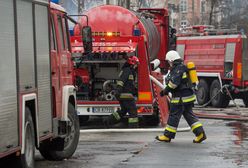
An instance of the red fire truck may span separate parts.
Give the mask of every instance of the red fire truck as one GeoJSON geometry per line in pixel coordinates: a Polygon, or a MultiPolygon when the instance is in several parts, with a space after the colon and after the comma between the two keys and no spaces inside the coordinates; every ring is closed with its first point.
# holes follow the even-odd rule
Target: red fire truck
{"type": "Polygon", "coordinates": [[[233,30],[217,30],[210,26],[195,26],[191,28],[192,32],[180,35],[177,38],[177,50],[183,58],[186,63],[192,61],[195,63],[199,80],[197,95],[197,100],[200,105],[207,103],[211,97],[211,102],[212,106],[217,107],[227,107],[231,98],[236,99],[234,98],[242,99],[246,107],[248,106],[248,69],[246,65],[248,64],[248,56],[247,37],[233,30]]]}
{"type": "MultiPolygon", "coordinates": [[[[7,157],[14,160],[15,167],[34,168],[34,157],[35,147],[39,150],[43,157],[50,160],[60,160],[70,157],[76,149],[79,138],[79,126],[78,117],[76,111],[76,97],[75,88],[73,84],[73,65],[71,60],[70,45],[67,22],[67,16],[63,8],[55,4],[49,5],[49,0],[13,0],[0,0],[0,20],[1,24],[0,35],[0,48],[2,60],[0,62],[0,87],[0,155],[1,161],[7,157]]],[[[5,167],[5,165],[0,165],[0,167],[5,167]]]]}
{"type": "Polygon", "coordinates": [[[75,61],[76,73],[75,80],[78,87],[77,95],[78,111],[81,121],[86,120],[92,115],[99,116],[108,115],[118,109],[119,105],[114,95],[114,91],[116,87],[116,81],[121,68],[125,61],[129,56],[136,55],[140,60],[140,65],[138,66],[137,81],[137,98],[138,114],[144,117],[149,124],[159,124],[159,114],[163,125],[166,121],[167,113],[168,112],[166,100],[157,95],[160,89],[155,87],[148,75],[153,75],[162,81],[162,74],[159,69],[165,69],[165,55],[168,49],[169,36],[168,13],[166,9],[141,9],[137,12],[131,11],[120,6],[104,5],[90,9],[84,16],[79,19],[79,24],[74,29],[74,34],[71,38],[73,56],[75,61]],[[83,37],[79,35],[83,27],[83,37]],[[156,70],[156,72],[153,71],[153,66],[156,70]]]}

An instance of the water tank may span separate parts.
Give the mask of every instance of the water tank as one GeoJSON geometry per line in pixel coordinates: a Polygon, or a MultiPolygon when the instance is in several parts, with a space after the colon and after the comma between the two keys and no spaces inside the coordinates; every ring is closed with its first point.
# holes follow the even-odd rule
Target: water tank
{"type": "MultiPolygon", "coordinates": [[[[133,30],[135,25],[137,25],[141,31],[141,35],[144,35],[147,40],[148,44],[148,51],[150,60],[153,60],[157,58],[157,55],[160,48],[160,35],[153,21],[153,19],[144,17],[145,16],[140,13],[138,13],[119,6],[109,5],[104,5],[96,7],[95,7],[89,10],[84,14],[88,16],[89,23],[89,27],[90,25],[92,29],[92,32],[120,32],[121,36],[129,36],[133,35],[133,30]]],[[[82,17],[79,21],[82,25],[86,25],[86,18],[82,17]]],[[[79,35],[80,30],[76,27],[74,34],[75,32],[75,35],[79,35]]]]}

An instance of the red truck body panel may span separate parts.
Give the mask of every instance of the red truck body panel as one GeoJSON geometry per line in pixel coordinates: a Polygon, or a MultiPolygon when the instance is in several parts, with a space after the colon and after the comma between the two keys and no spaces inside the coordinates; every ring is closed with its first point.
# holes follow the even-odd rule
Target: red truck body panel
{"type": "Polygon", "coordinates": [[[178,37],[177,42],[177,46],[184,46],[184,59],[185,63],[192,61],[196,64],[197,72],[214,73],[219,73],[222,79],[231,80],[235,86],[243,87],[247,84],[242,79],[238,78],[237,74],[239,68],[237,63],[242,63],[242,36],[237,34],[238,35],[232,35],[200,36],[178,37]],[[233,75],[230,79],[225,76],[226,71],[225,70],[225,62],[233,62],[233,75]],[[229,51],[233,53],[233,60],[226,60],[229,51]],[[227,44],[233,44],[234,46],[231,51],[227,50],[227,44]]]}

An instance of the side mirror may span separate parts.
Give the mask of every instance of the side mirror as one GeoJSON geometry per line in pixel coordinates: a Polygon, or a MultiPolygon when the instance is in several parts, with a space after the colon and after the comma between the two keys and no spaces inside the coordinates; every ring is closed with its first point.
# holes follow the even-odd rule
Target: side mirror
{"type": "Polygon", "coordinates": [[[92,34],[91,27],[89,26],[84,26],[82,29],[82,40],[85,53],[91,53],[93,49],[92,38],[92,34]]]}

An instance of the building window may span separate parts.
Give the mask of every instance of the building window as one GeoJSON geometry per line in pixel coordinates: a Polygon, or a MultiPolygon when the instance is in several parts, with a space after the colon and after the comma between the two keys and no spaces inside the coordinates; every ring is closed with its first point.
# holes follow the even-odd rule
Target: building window
{"type": "Polygon", "coordinates": [[[180,0],[180,11],[184,13],[188,12],[187,11],[187,0],[180,0]]]}
{"type": "Polygon", "coordinates": [[[176,23],[177,23],[176,19],[172,19],[172,26],[175,27],[176,27],[176,23]]]}
{"type": "Polygon", "coordinates": [[[182,20],[180,23],[180,31],[182,32],[186,32],[187,22],[188,24],[187,20],[182,20]]]}
{"type": "Polygon", "coordinates": [[[200,10],[201,8],[201,13],[205,13],[206,11],[206,1],[205,0],[201,0],[201,6],[200,10]]]}

